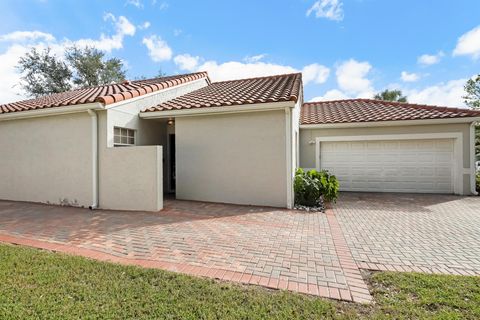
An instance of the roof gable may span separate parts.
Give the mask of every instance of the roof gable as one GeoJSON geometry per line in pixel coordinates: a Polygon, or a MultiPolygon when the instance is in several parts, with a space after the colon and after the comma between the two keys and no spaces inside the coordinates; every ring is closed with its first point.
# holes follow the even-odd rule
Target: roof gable
{"type": "Polygon", "coordinates": [[[206,72],[193,73],[150,79],[131,81],[126,81],[122,83],[106,85],[91,88],[79,89],[32,99],[0,105],[0,114],[17,112],[40,109],[76,105],[97,102],[106,105],[144,95],[153,92],[172,87],[192,81],[204,78],[209,82],[210,81],[206,72]]]}
{"type": "Polygon", "coordinates": [[[352,99],[345,100],[314,102],[304,103],[301,112],[301,125],[318,124],[353,123],[386,121],[413,120],[438,119],[458,118],[471,117],[480,117],[480,111],[467,109],[444,107],[395,102],[367,99],[352,99]]]}

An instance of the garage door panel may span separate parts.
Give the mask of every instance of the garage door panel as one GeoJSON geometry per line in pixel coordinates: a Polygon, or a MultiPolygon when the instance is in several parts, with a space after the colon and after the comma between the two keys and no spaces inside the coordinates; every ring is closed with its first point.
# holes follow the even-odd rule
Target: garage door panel
{"type": "Polygon", "coordinates": [[[454,145],[452,139],[439,139],[437,140],[362,141],[338,142],[322,142],[320,149],[321,153],[320,158],[321,168],[329,170],[338,177],[341,190],[352,191],[416,192],[435,193],[453,193],[453,155],[454,145]]]}

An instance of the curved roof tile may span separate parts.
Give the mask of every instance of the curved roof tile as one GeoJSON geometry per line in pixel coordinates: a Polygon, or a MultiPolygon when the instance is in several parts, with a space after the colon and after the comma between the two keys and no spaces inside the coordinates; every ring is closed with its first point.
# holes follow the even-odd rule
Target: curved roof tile
{"type": "Polygon", "coordinates": [[[480,117],[480,111],[468,109],[444,107],[405,103],[366,99],[352,99],[345,100],[314,102],[303,103],[301,114],[301,124],[305,125],[312,124],[354,123],[363,122],[391,121],[406,120],[431,119],[459,118],[468,117],[480,117]]]}
{"type": "Polygon", "coordinates": [[[198,72],[189,74],[177,75],[158,78],[132,81],[126,81],[122,83],[106,85],[69,91],[50,95],[33,99],[26,100],[0,105],[0,114],[47,108],[76,105],[88,103],[99,102],[106,105],[140,96],[152,92],[164,89],[199,79],[204,78],[210,83],[207,72],[198,72]]]}
{"type": "Polygon", "coordinates": [[[301,72],[292,74],[278,75],[273,76],[217,82],[212,83],[208,86],[196,90],[161,104],[145,109],[144,112],[204,108],[262,103],[288,101],[297,101],[300,96],[302,88],[301,72]]]}

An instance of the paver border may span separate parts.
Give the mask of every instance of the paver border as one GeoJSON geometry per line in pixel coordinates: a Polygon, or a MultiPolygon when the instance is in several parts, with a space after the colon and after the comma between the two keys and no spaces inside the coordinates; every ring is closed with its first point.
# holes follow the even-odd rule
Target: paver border
{"type": "Polygon", "coordinates": [[[355,302],[364,303],[368,303],[372,302],[373,298],[370,293],[368,287],[363,278],[359,267],[353,258],[353,257],[347,243],[340,225],[333,210],[330,205],[325,212],[333,240],[335,249],[341,266],[346,278],[347,285],[349,289],[341,291],[342,299],[350,294],[350,299],[355,302]]]}

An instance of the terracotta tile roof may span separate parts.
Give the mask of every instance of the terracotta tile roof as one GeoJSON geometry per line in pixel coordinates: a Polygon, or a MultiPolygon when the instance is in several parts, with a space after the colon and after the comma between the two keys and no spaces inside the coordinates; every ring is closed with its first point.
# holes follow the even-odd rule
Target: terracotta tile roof
{"type": "Polygon", "coordinates": [[[301,124],[305,125],[310,124],[348,123],[363,122],[389,121],[406,120],[437,119],[472,117],[480,117],[480,111],[476,111],[467,109],[434,106],[404,103],[365,99],[352,99],[350,100],[344,100],[304,103],[301,112],[301,124]]]}
{"type": "Polygon", "coordinates": [[[75,90],[50,95],[38,98],[0,105],[0,114],[47,108],[76,105],[95,102],[99,102],[106,105],[146,94],[152,92],[164,89],[199,79],[206,78],[209,83],[210,81],[206,72],[198,72],[189,74],[169,76],[165,77],[151,79],[131,81],[126,81],[122,83],[75,90]]]}
{"type": "Polygon", "coordinates": [[[227,81],[213,83],[207,86],[161,104],[153,107],[148,108],[143,112],[189,109],[226,106],[288,101],[297,101],[301,93],[302,87],[302,81],[300,73],[291,74],[227,81]]]}

